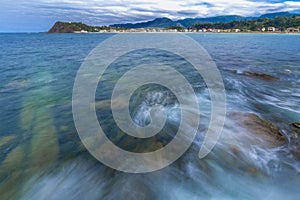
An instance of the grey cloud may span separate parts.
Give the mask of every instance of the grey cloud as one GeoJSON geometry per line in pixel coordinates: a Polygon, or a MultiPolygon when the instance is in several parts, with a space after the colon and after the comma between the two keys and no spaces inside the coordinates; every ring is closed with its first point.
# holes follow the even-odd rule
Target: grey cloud
{"type": "Polygon", "coordinates": [[[191,10],[181,10],[183,11],[178,11],[177,14],[183,16],[187,16],[187,17],[191,16],[195,16],[199,14],[199,11],[191,10]]]}
{"type": "Polygon", "coordinates": [[[179,4],[184,7],[198,6],[202,6],[211,7],[215,5],[213,3],[205,2],[201,2],[197,3],[185,3],[179,4]]]}
{"type": "Polygon", "coordinates": [[[156,14],[168,14],[173,13],[167,10],[157,9],[151,8],[153,9],[149,8],[134,7],[129,9],[131,10],[130,11],[146,12],[148,12],[156,14]]]}

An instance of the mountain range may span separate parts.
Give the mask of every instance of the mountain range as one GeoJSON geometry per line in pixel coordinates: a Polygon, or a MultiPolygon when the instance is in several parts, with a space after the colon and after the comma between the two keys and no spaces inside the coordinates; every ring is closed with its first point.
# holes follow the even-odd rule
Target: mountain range
{"type": "Polygon", "coordinates": [[[300,14],[285,12],[278,12],[276,13],[271,13],[262,15],[259,17],[245,17],[237,15],[218,16],[214,17],[202,18],[188,18],[180,20],[174,21],[168,18],[157,18],[153,20],[145,22],[137,23],[116,24],[110,25],[111,27],[130,28],[161,28],[179,26],[185,28],[187,28],[191,26],[196,24],[209,23],[229,22],[236,21],[250,20],[254,20],[262,18],[267,18],[271,19],[277,17],[291,17],[297,15],[297,16],[300,14]]]}

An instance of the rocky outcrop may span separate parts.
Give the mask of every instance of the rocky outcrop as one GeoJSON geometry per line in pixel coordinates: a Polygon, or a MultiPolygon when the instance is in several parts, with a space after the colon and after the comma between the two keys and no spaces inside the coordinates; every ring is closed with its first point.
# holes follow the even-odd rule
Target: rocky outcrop
{"type": "Polygon", "coordinates": [[[56,22],[53,26],[48,32],[49,33],[72,33],[77,30],[75,28],[72,24],[69,24],[62,22],[56,22]]]}
{"type": "Polygon", "coordinates": [[[67,33],[82,32],[80,31],[85,32],[94,30],[94,28],[90,26],[81,23],[73,22],[56,22],[53,26],[48,32],[49,33],[67,33]]]}

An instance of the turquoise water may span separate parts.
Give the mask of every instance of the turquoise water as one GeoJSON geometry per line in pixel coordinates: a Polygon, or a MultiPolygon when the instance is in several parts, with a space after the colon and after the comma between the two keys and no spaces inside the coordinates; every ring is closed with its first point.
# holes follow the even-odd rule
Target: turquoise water
{"type": "MultiPolygon", "coordinates": [[[[210,114],[208,93],[201,77],[196,75],[180,58],[165,52],[147,50],[130,54],[114,63],[110,68],[99,85],[96,95],[96,101],[102,102],[108,98],[115,82],[125,71],[145,60],[140,61],[147,56],[149,62],[153,58],[162,62],[171,62],[192,84],[199,98],[202,116],[197,138],[192,146],[185,155],[169,167],[154,173],[139,175],[126,174],[109,169],[94,159],[81,144],[74,125],[72,113],[72,90],[77,71],[89,52],[112,34],[0,34],[0,116],[0,199],[148,199],[296,199],[300,196],[299,186],[300,180],[299,141],[289,124],[300,121],[300,35],[262,34],[187,34],[201,44],[209,53],[220,70],[226,87],[228,110],[254,113],[280,127],[289,140],[286,146],[271,149],[256,147],[247,148],[237,141],[226,142],[232,139],[235,133],[232,127],[225,127],[223,135],[213,152],[203,160],[199,160],[197,156],[210,114]],[[278,81],[268,81],[242,75],[243,71],[263,73],[278,77],[278,81]],[[233,143],[243,154],[238,156],[230,152],[233,143]]],[[[175,109],[177,102],[175,97],[164,88],[153,86],[137,91],[132,104],[132,116],[135,122],[144,125],[148,123],[147,109],[151,103],[159,103],[170,109],[175,109]]],[[[124,149],[138,152],[153,151],[153,147],[140,148],[152,141],[139,141],[142,145],[128,143],[128,138],[120,137],[109,112],[101,107],[97,112],[99,120],[111,139],[124,149]],[[122,138],[121,142],[115,138],[122,138]]],[[[170,120],[170,124],[159,137],[164,143],[168,143],[172,138],[180,116],[174,114],[170,120]]]]}

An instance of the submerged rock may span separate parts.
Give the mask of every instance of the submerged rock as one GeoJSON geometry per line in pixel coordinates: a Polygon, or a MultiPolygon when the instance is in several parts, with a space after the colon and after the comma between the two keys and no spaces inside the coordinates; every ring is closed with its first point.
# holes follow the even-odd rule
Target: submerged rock
{"type": "Polygon", "coordinates": [[[24,152],[24,148],[23,146],[19,146],[10,152],[9,154],[1,164],[0,167],[0,175],[1,179],[0,186],[0,199],[18,199],[18,187],[21,185],[23,180],[21,176],[23,171],[22,166],[23,165],[25,156],[24,152]]]}
{"type": "Polygon", "coordinates": [[[120,99],[116,99],[114,100],[104,100],[96,102],[95,101],[95,105],[96,109],[110,109],[113,102],[113,104],[121,107],[129,106],[127,105],[129,104],[120,99]]]}
{"type": "Polygon", "coordinates": [[[279,128],[270,122],[262,119],[255,114],[251,113],[233,112],[228,114],[228,118],[233,121],[232,122],[231,126],[235,126],[236,127],[232,127],[232,131],[236,131],[241,132],[246,131],[249,136],[250,133],[251,141],[248,142],[251,143],[255,145],[259,145],[263,147],[272,148],[278,147],[283,145],[286,143],[286,139],[285,135],[281,132],[279,128]]]}
{"type": "MultiPolygon", "coordinates": [[[[266,170],[266,166],[270,159],[277,150],[276,148],[280,147],[286,144],[287,141],[285,135],[281,132],[279,128],[270,122],[260,118],[260,117],[255,114],[235,111],[227,113],[224,127],[221,135],[211,154],[209,154],[207,160],[210,162],[215,164],[211,166],[212,168],[217,165],[221,166],[221,168],[242,176],[248,176],[258,178],[262,178],[268,175],[268,171],[266,170]]],[[[215,174],[216,172],[211,173],[215,174]]]]}
{"type": "Polygon", "coordinates": [[[16,139],[16,136],[3,136],[5,137],[0,137],[0,148],[4,145],[8,144],[12,141],[16,139]]]}
{"type": "Polygon", "coordinates": [[[28,83],[27,80],[16,80],[11,82],[10,82],[4,85],[3,87],[4,88],[0,90],[0,92],[12,92],[17,90],[21,90],[27,87],[28,83]]]}

